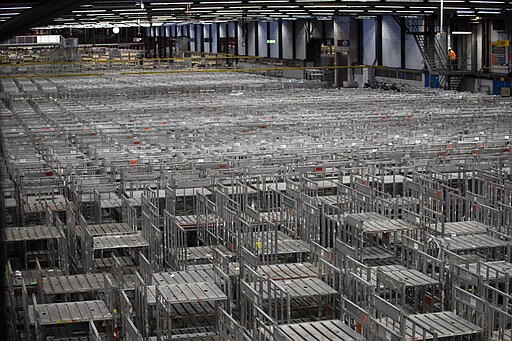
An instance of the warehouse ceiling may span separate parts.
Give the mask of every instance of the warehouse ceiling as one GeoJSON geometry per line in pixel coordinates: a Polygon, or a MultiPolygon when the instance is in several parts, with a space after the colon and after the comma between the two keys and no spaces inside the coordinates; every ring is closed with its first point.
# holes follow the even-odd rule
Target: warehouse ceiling
{"type": "Polygon", "coordinates": [[[286,18],[314,17],[321,18],[336,15],[353,15],[364,17],[382,14],[387,14],[408,16],[413,15],[430,15],[439,14],[442,2],[445,13],[473,17],[496,16],[512,16],[512,0],[495,1],[491,0],[361,0],[357,1],[341,0],[230,0],[225,1],[209,0],[92,0],[36,0],[32,1],[14,0],[7,0],[0,3],[0,39],[31,27],[50,25],[56,27],[68,26],[72,27],[123,26],[130,26],[178,22],[186,22],[286,18]]]}

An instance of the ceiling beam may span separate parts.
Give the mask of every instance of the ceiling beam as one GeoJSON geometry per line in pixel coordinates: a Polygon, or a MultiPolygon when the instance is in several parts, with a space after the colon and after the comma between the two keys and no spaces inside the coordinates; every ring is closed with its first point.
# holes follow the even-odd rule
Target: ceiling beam
{"type": "Polygon", "coordinates": [[[61,14],[68,12],[82,3],[89,2],[86,0],[51,0],[43,2],[4,22],[0,26],[0,41],[3,41],[32,27],[49,23],[52,19],[61,14]]]}

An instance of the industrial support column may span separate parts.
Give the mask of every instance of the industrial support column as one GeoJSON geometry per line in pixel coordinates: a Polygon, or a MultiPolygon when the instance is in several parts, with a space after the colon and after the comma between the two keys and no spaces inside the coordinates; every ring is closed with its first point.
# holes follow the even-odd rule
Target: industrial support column
{"type": "Polygon", "coordinates": [[[254,36],[255,52],[255,56],[258,57],[260,52],[259,49],[259,27],[258,22],[254,22],[250,24],[253,24],[254,26],[254,36]]]}
{"type": "MultiPolygon", "coordinates": [[[[336,67],[348,67],[357,63],[358,57],[358,33],[357,20],[351,17],[343,16],[336,16],[334,19],[334,38],[336,50],[336,54],[335,63],[336,67]]],[[[338,87],[344,86],[349,87],[353,87],[357,85],[354,81],[354,77],[353,70],[349,68],[335,68],[335,86],[338,87]]]]}
{"type": "Polygon", "coordinates": [[[279,59],[283,59],[283,22],[281,18],[278,21],[278,57],[279,59]]]}
{"type": "Polygon", "coordinates": [[[382,43],[383,37],[382,33],[383,29],[382,20],[382,16],[378,16],[376,19],[375,24],[376,25],[375,30],[375,49],[376,61],[376,65],[381,66],[383,65],[383,48],[382,43]]]}
{"type": "Polygon", "coordinates": [[[478,31],[479,25],[472,25],[471,47],[471,57],[470,62],[471,72],[472,72],[476,73],[478,69],[477,67],[478,63],[478,56],[477,58],[478,52],[478,31]]]}
{"type": "MultiPolygon", "coordinates": [[[[213,25],[214,25],[213,23],[208,25],[209,38],[209,52],[212,53],[213,53],[213,36],[212,38],[213,30],[213,25]]],[[[218,36],[219,33],[218,29],[216,32],[217,36],[218,36]]],[[[217,47],[218,49],[218,44],[217,47]]]]}

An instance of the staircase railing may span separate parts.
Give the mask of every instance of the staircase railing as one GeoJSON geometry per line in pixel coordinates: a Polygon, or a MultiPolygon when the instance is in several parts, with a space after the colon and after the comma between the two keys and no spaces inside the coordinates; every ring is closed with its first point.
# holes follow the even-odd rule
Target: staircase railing
{"type": "Polygon", "coordinates": [[[423,58],[425,66],[430,73],[435,70],[442,71],[446,71],[448,66],[447,59],[446,60],[447,53],[444,41],[444,35],[426,30],[424,25],[423,18],[407,18],[403,21],[400,17],[394,16],[395,19],[406,33],[413,36],[423,58]]]}

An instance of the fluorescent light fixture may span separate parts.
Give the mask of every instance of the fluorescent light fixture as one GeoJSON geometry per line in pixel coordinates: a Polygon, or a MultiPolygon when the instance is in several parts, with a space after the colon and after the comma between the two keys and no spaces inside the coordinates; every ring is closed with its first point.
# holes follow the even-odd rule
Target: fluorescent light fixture
{"type": "Polygon", "coordinates": [[[73,10],[72,13],[100,13],[107,12],[107,10],[103,9],[98,9],[96,10],[92,9],[90,10],[73,10]]]}
{"type": "Polygon", "coordinates": [[[470,35],[473,33],[469,31],[452,31],[451,33],[454,35],[470,35]]]}
{"type": "Polygon", "coordinates": [[[20,7],[0,7],[0,10],[20,10],[33,8],[29,6],[22,6],[20,7]]]}

